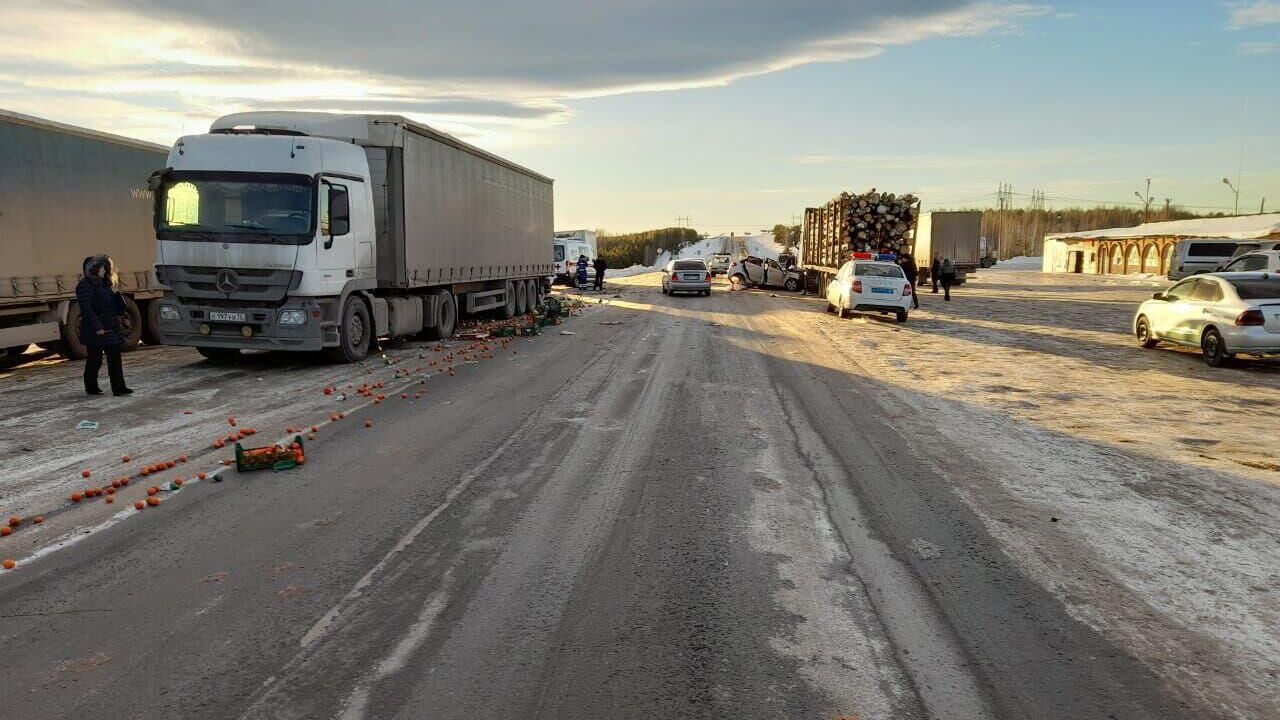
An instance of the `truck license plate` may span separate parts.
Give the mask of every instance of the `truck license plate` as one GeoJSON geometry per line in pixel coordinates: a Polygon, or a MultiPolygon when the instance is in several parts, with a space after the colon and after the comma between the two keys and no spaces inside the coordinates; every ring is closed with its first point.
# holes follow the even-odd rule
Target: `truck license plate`
{"type": "Polygon", "coordinates": [[[893,288],[885,287],[872,287],[871,289],[872,293],[879,294],[892,294],[895,292],[893,288]]]}
{"type": "Polygon", "coordinates": [[[247,318],[245,313],[237,312],[215,312],[211,311],[208,316],[210,320],[214,321],[231,322],[245,322],[247,318]]]}

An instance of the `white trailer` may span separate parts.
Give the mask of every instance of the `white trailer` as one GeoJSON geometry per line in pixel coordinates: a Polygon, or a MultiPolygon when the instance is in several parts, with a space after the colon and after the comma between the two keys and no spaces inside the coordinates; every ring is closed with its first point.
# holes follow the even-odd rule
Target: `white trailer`
{"type": "Polygon", "coordinates": [[[553,233],[552,180],[433,129],[397,116],[267,112],[230,115],[214,122],[208,134],[180,138],[169,155],[168,167],[151,179],[156,193],[157,275],[168,290],[159,310],[161,339],[164,343],[195,346],[208,358],[226,361],[243,349],[326,351],[333,359],[350,362],[364,358],[379,336],[450,336],[460,314],[493,310],[505,318],[524,313],[540,302],[543,279],[554,271],[547,245],[553,233]]]}
{"type": "Polygon", "coordinates": [[[141,339],[155,340],[148,319],[151,301],[163,293],[151,274],[155,256],[154,234],[150,226],[151,198],[146,177],[164,164],[168,149],[162,146],[0,110],[0,354],[18,355],[34,343],[76,359],[87,353],[79,337],[80,311],[73,295],[87,255],[110,254],[115,264],[126,309],[121,322],[126,331],[125,350],[135,348],[141,339]]]}

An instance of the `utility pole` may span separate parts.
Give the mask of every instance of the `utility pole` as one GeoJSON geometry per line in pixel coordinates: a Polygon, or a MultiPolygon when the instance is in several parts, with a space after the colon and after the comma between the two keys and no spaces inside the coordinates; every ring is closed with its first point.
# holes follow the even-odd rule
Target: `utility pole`
{"type": "Polygon", "coordinates": [[[1171,198],[1166,197],[1164,200],[1165,203],[1164,218],[1166,221],[1170,219],[1171,205],[1171,198]]]}
{"type": "Polygon", "coordinates": [[[1264,197],[1261,201],[1259,214],[1265,214],[1265,206],[1266,198],[1264,197]]]}

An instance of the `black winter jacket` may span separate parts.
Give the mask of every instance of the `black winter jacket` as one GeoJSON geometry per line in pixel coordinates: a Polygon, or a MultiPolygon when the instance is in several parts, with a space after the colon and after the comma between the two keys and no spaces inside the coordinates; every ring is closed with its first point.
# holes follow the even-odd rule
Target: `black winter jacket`
{"type": "Polygon", "coordinates": [[[123,312],[123,300],[104,279],[96,277],[85,277],[77,284],[76,295],[81,315],[80,339],[87,346],[108,346],[121,344],[125,341],[119,317],[123,312]],[[104,334],[98,335],[97,330],[106,330],[104,334]]]}

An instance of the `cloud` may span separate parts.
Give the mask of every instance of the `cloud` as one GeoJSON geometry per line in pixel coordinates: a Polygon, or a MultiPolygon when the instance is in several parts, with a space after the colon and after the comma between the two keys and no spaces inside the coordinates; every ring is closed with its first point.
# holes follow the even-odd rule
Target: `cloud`
{"type": "Polygon", "coordinates": [[[1262,42],[1249,42],[1241,43],[1237,50],[1242,54],[1247,55],[1264,55],[1280,53],[1280,42],[1262,42]]]}
{"type": "Polygon", "coordinates": [[[625,93],[723,85],[741,78],[810,64],[873,57],[893,47],[939,38],[1015,32],[1021,22],[1053,12],[1041,5],[939,0],[705,0],[694,4],[684,0],[543,0],[537,3],[490,0],[350,4],[343,0],[5,0],[0,5],[0,94],[23,98],[21,111],[47,116],[35,104],[66,108],[79,96],[109,115],[84,124],[110,129],[124,123],[128,114],[154,112],[153,139],[200,118],[263,107],[401,113],[432,124],[453,123],[479,142],[561,124],[572,116],[566,104],[576,99],[625,93]]]}
{"type": "Polygon", "coordinates": [[[1280,23],[1280,3],[1272,0],[1258,0],[1250,3],[1231,3],[1227,5],[1229,13],[1228,27],[1235,30],[1266,25],[1280,23]]]}

